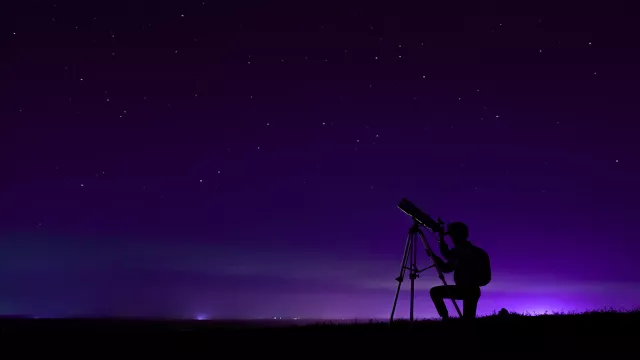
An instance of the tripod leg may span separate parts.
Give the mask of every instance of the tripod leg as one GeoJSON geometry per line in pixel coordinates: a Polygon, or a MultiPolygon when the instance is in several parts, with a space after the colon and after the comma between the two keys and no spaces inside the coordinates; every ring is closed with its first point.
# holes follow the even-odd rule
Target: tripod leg
{"type": "Polygon", "coordinates": [[[460,319],[462,319],[462,314],[456,300],[451,296],[451,292],[447,286],[448,286],[443,273],[438,270],[439,274],[439,278],[440,278],[447,291],[448,295],[449,296],[460,319]]]}
{"type": "Polygon", "coordinates": [[[410,322],[413,322],[414,318],[414,310],[415,288],[415,280],[417,277],[417,242],[412,238],[410,249],[410,253],[408,257],[411,258],[410,271],[409,278],[410,276],[410,322]]]}
{"type": "Polygon", "coordinates": [[[407,263],[409,259],[409,254],[413,241],[412,234],[409,234],[407,238],[403,256],[401,268],[399,277],[396,278],[396,281],[398,281],[397,289],[395,295],[393,306],[390,318],[390,323],[392,323],[397,305],[399,295],[407,266],[407,263]]]}

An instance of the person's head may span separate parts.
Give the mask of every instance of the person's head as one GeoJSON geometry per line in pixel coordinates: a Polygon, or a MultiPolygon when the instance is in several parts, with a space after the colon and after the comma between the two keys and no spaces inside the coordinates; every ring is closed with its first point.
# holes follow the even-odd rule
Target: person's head
{"type": "Polygon", "coordinates": [[[448,225],[447,232],[454,244],[454,245],[462,243],[468,240],[469,234],[469,230],[466,224],[459,222],[454,222],[448,225]]]}

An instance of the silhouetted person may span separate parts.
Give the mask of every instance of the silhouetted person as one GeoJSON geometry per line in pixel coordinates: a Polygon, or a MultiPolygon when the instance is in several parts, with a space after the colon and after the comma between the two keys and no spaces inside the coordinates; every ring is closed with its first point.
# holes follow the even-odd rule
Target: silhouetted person
{"type": "Polygon", "coordinates": [[[449,316],[444,300],[451,298],[463,301],[463,319],[472,319],[476,317],[477,304],[481,295],[480,287],[488,284],[491,280],[491,270],[488,254],[480,248],[472,244],[468,239],[469,231],[467,225],[459,221],[449,224],[447,233],[452,240],[454,246],[451,250],[444,241],[440,241],[440,251],[446,262],[436,255],[432,254],[435,261],[442,272],[447,273],[454,272],[454,285],[431,287],[430,295],[439,314],[445,321],[449,316]]]}

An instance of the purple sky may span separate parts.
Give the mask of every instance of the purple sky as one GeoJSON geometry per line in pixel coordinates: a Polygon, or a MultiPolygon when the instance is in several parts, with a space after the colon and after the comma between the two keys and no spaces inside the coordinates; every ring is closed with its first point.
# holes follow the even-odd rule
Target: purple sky
{"type": "MultiPolygon", "coordinates": [[[[0,312],[54,316],[81,314],[235,317],[388,317],[391,307],[407,229],[412,220],[395,207],[404,196],[435,218],[468,223],[472,242],[490,253],[494,275],[479,304],[480,315],[505,307],[515,311],[576,310],[640,305],[640,276],[637,255],[640,250],[633,227],[640,215],[639,125],[640,19],[622,15],[626,9],[541,9],[474,8],[468,7],[408,9],[301,6],[221,5],[214,1],[130,2],[27,1],[8,6],[0,35],[0,138],[2,171],[0,175],[0,312]]],[[[417,317],[436,316],[426,289],[440,283],[434,271],[426,271],[418,281],[417,317]]],[[[404,292],[397,316],[408,315],[408,292],[404,292]]]]}

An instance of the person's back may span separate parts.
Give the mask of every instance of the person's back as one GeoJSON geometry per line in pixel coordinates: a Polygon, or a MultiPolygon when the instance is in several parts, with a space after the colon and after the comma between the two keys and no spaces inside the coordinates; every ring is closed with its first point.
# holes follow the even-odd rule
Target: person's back
{"type": "Polygon", "coordinates": [[[457,245],[451,250],[454,263],[454,281],[456,285],[467,287],[478,287],[487,285],[491,279],[490,264],[488,254],[482,249],[474,245],[471,242],[467,241],[457,245]]]}

